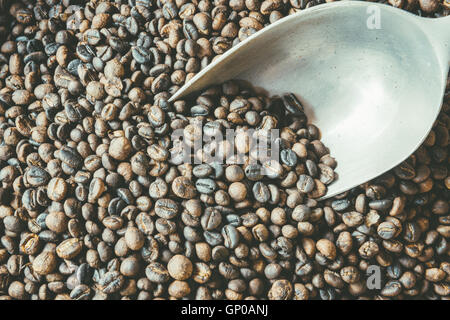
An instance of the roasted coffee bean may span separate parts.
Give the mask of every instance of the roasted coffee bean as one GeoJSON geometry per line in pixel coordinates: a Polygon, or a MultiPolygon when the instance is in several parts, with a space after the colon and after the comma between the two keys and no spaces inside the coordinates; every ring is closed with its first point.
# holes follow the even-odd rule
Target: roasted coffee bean
{"type": "Polygon", "coordinates": [[[108,151],[111,156],[112,157],[117,160],[123,160],[127,159],[129,154],[130,154],[132,148],[131,143],[126,137],[120,137],[112,140],[110,145],[108,151]]]}
{"type": "Polygon", "coordinates": [[[82,242],[79,240],[75,238],[71,238],[64,241],[60,243],[56,249],[56,252],[59,257],[63,259],[72,259],[78,255],[81,252],[82,248],[82,242]]]}
{"type": "Polygon", "coordinates": [[[202,165],[195,166],[193,169],[193,174],[198,178],[205,178],[209,176],[213,173],[213,168],[208,164],[200,164],[202,165]]]}
{"type": "Polygon", "coordinates": [[[222,235],[224,239],[224,244],[227,248],[234,249],[238,245],[239,241],[239,234],[237,230],[234,226],[230,225],[227,225],[223,227],[222,231],[222,235]]]}
{"type": "Polygon", "coordinates": [[[347,199],[338,199],[340,200],[336,200],[331,203],[331,207],[334,208],[332,209],[339,212],[347,210],[350,206],[351,204],[349,200],[347,199]]]}
{"type": "Polygon", "coordinates": [[[215,232],[205,231],[203,235],[204,235],[205,240],[209,245],[214,247],[223,243],[223,238],[221,234],[217,232],[215,232]]]}
{"type": "Polygon", "coordinates": [[[150,184],[149,191],[149,196],[155,199],[157,199],[165,197],[169,191],[169,187],[165,181],[158,177],[158,178],[154,179],[156,180],[150,184]]]}
{"type": "Polygon", "coordinates": [[[270,192],[268,187],[263,183],[258,181],[253,186],[252,190],[255,200],[261,203],[265,203],[265,202],[269,201],[270,197],[270,192]]]}
{"type": "Polygon", "coordinates": [[[99,282],[100,285],[102,289],[101,289],[103,293],[109,294],[117,292],[121,289],[124,284],[125,280],[123,276],[117,271],[107,271],[101,278],[99,282]]]}
{"type": "Polygon", "coordinates": [[[370,202],[369,203],[369,207],[376,210],[383,211],[390,209],[392,206],[392,201],[390,200],[374,200],[370,202]]]}
{"type": "Polygon", "coordinates": [[[297,163],[297,156],[294,151],[293,151],[290,149],[285,149],[281,151],[280,156],[283,163],[290,167],[294,167],[297,163]]]}
{"type": "Polygon", "coordinates": [[[91,290],[88,285],[83,284],[79,284],[81,285],[77,285],[70,293],[70,298],[74,300],[87,300],[89,299],[91,294],[91,290]]]}
{"type": "Polygon", "coordinates": [[[158,283],[163,283],[167,282],[170,278],[168,270],[160,263],[156,262],[152,262],[146,267],[145,272],[146,276],[151,282],[158,283]]]}
{"type": "Polygon", "coordinates": [[[177,280],[185,280],[191,277],[193,270],[193,266],[191,261],[186,257],[182,255],[174,255],[170,260],[167,265],[168,271],[171,277],[177,280]]]}
{"type": "Polygon", "coordinates": [[[27,170],[24,176],[24,178],[31,186],[36,187],[44,185],[49,181],[50,177],[50,175],[43,169],[39,167],[32,166],[29,170],[27,170]]]}
{"type": "Polygon", "coordinates": [[[59,150],[58,154],[55,153],[55,156],[59,159],[64,163],[73,168],[78,168],[82,165],[83,161],[82,157],[79,154],[76,150],[70,147],[66,146],[65,146],[59,150]]]}
{"type": "Polygon", "coordinates": [[[383,222],[378,226],[377,231],[378,235],[382,238],[386,240],[392,239],[396,235],[397,231],[397,229],[395,225],[393,223],[389,222],[383,222]]]}
{"type": "Polygon", "coordinates": [[[126,230],[124,237],[125,237],[125,241],[128,247],[132,250],[138,250],[142,248],[145,242],[145,239],[143,234],[138,228],[134,227],[128,227],[126,230]]]}
{"type": "Polygon", "coordinates": [[[299,114],[303,114],[303,108],[299,100],[296,98],[294,94],[285,94],[281,96],[283,103],[283,104],[287,111],[290,113],[295,115],[299,114]]]}
{"type": "Polygon", "coordinates": [[[220,225],[222,221],[222,216],[220,212],[216,209],[212,208],[207,208],[202,216],[200,221],[201,221],[202,228],[207,231],[210,231],[215,229],[220,226],[220,225]]]}
{"type": "Polygon", "coordinates": [[[56,256],[53,252],[47,251],[43,252],[36,257],[33,262],[33,270],[37,273],[41,275],[46,275],[51,273],[56,267],[57,262],[56,260],[56,256]]]}
{"type": "Polygon", "coordinates": [[[297,187],[301,192],[306,193],[313,191],[315,184],[313,178],[307,175],[306,175],[303,174],[298,177],[297,187]]]}
{"type": "Polygon", "coordinates": [[[249,180],[254,181],[258,181],[262,179],[263,177],[263,171],[262,167],[258,164],[249,164],[245,169],[245,175],[249,180]]]}
{"type": "Polygon", "coordinates": [[[196,194],[196,187],[201,192],[196,184],[196,186],[195,187],[191,180],[186,177],[182,176],[179,177],[175,178],[173,182],[172,183],[172,190],[175,195],[181,198],[186,199],[192,199],[196,194]]]}
{"type": "Polygon", "coordinates": [[[285,280],[276,280],[272,285],[272,286],[268,293],[268,298],[271,300],[287,300],[291,298],[293,294],[293,289],[292,285],[289,281],[285,280]]]}
{"type": "Polygon", "coordinates": [[[195,184],[195,186],[198,191],[199,192],[205,194],[209,194],[213,193],[216,189],[217,187],[215,181],[211,179],[198,179],[195,184]]]}
{"type": "Polygon", "coordinates": [[[159,217],[167,219],[171,219],[177,215],[179,210],[178,206],[176,202],[170,199],[158,199],[155,203],[155,212],[159,217]]]}
{"type": "Polygon", "coordinates": [[[319,163],[318,166],[320,172],[319,177],[320,181],[326,185],[330,184],[331,183],[335,180],[335,175],[334,171],[331,167],[324,164],[319,163]]]}

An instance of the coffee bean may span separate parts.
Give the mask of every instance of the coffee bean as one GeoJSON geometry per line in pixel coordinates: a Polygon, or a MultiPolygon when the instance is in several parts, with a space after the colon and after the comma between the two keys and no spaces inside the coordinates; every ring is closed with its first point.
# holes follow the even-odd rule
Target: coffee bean
{"type": "Polygon", "coordinates": [[[319,177],[320,181],[326,185],[330,184],[331,183],[335,180],[335,175],[334,171],[331,167],[324,164],[318,164],[320,175],[319,177]]]}
{"type": "Polygon", "coordinates": [[[205,231],[203,234],[205,239],[205,240],[209,245],[214,247],[223,243],[223,238],[221,234],[216,232],[205,231]]]}
{"type": "Polygon", "coordinates": [[[74,300],[87,300],[89,299],[91,294],[91,290],[88,286],[84,284],[80,284],[73,289],[70,294],[70,298],[74,300]]]}
{"type": "Polygon", "coordinates": [[[320,239],[316,244],[317,250],[327,258],[331,260],[334,260],[336,256],[336,248],[334,244],[330,241],[326,239],[320,239]]]}
{"type": "Polygon", "coordinates": [[[178,206],[176,202],[170,199],[160,199],[155,202],[155,213],[160,217],[166,219],[170,219],[176,216],[177,215],[179,210],[178,206]]]}
{"type": "Polygon", "coordinates": [[[253,186],[252,190],[254,198],[259,202],[262,203],[269,201],[270,197],[270,193],[269,189],[264,183],[260,182],[256,182],[253,186]]]}
{"type": "Polygon", "coordinates": [[[384,199],[386,200],[374,200],[370,202],[369,201],[369,206],[372,210],[373,209],[381,211],[384,211],[392,207],[392,201],[390,200],[384,199]]]}
{"type": "Polygon", "coordinates": [[[121,161],[127,159],[132,149],[131,143],[130,142],[127,138],[123,137],[119,137],[112,140],[108,150],[109,154],[115,159],[121,161]]]}
{"type": "Polygon", "coordinates": [[[41,275],[46,275],[51,273],[55,269],[57,264],[56,256],[53,252],[45,251],[47,252],[43,252],[36,257],[33,261],[32,267],[35,272],[41,275]]]}
{"type": "MultiPolygon", "coordinates": [[[[240,166],[236,165],[229,165],[225,170],[225,176],[228,181],[232,182],[236,182],[241,181],[244,177],[244,172],[240,166]]],[[[248,168],[247,166],[249,172],[254,170],[251,169],[253,168],[248,168]]]]}
{"type": "Polygon", "coordinates": [[[152,262],[146,267],[145,272],[147,278],[152,282],[159,283],[163,283],[167,282],[170,278],[168,270],[160,263],[156,262],[152,262]]]}
{"type": "Polygon", "coordinates": [[[224,239],[225,248],[226,247],[232,249],[236,248],[238,244],[239,240],[239,234],[235,227],[231,225],[227,225],[222,228],[222,235],[224,239]]]}
{"type": "Polygon", "coordinates": [[[313,178],[307,175],[306,175],[303,174],[298,177],[297,187],[301,192],[306,193],[313,191],[314,187],[314,182],[313,178]]]}
{"type": "Polygon", "coordinates": [[[36,187],[44,185],[50,180],[50,175],[43,169],[39,167],[32,166],[28,171],[26,171],[24,178],[30,185],[36,187]]]}
{"type": "Polygon", "coordinates": [[[56,249],[56,252],[59,257],[63,259],[72,259],[78,255],[81,252],[82,248],[82,244],[79,240],[75,238],[71,238],[64,241],[59,244],[56,249]]]}
{"type": "Polygon", "coordinates": [[[186,257],[182,255],[174,255],[170,260],[167,265],[168,271],[171,277],[177,280],[185,280],[191,277],[193,270],[193,266],[190,260],[186,257]]]}
{"type": "Polygon", "coordinates": [[[125,281],[123,276],[117,271],[109,271],[104,274],[104,276],[100,279],[99,284],[100,284],[102,289],[101,289],[103,293],[110,294],[117,292],[121,289],[124,284],[125,281]]]}
{"type": "Polygon", "coordinates": [[[297,156],[294,151],[293,151],[290,149],[285,149],[281,151],[280,155],[282,162],[290,167],[294,167],[297,163],[297,156]]]}
{"type": "Polygon", "coordinates": [[[303,114],[303,107],[300,102],[295,96],[294,94],[285,94],[280,98],[282,98],[283,104],[287,111],[292,114],[296,115],[297,114],[303,114]]]}
{"type": "Polygon", "coordinates": [[[214,192],[215,191],[217,187],[215,181],[211,179],[198,179],[195,184],[196,189],[201,193],[206,194],[210,194],[214,192]]]}
{"type": "Polygon", "coordinates": [[[222,216],[220,212],[216,209],[212,208],[207,208],[201,218],[201,224],[203,229],[207,231],[210,231],[215,229],[220,226],[220,225],[222,221],[222,216]]]}
{"type": "Polygon", "coordinates": [[[195,166],[193,169],[193,174],[198,178],[205,178],[209,176],[213,173],[213,168],[208,164],[200,164],[202,165],[195,166]]]}
{"type": "Polygon", "coordinates": [[[401,292],[402,288],[401,287],[401,283],[397,281],[389,281],[384,287],[381,292],[384,296],[391,297],[397,296],[401,292]]]}
{"type": "Polygon", "coordinates": [[[347,199],[340,199],[332,202],[331,205],[333,209],[333,210],[341,212],[347,210],[350,206],[351,204],[349,200],[347,199]]]}
{"type": "Polygon", "coordinates": [[[239,182],[233,182],[229,187],[228,192],[232,199],[237,202],[239,201],[243,201],[246,197],[247,195],[247,191],[246,187],[243,183],[239,182]]]}
{"type": "Polygon", "coordinates": [[[272,285],[268,293],[268,298],[271,300],[286,300],[290,299],[293,294],[293,289],[292,285],[289,281],[285,280],[276,280],[272,285]]]}
{"type": "Polygon", "coordinates": [[[125,240],[128,247],[132,250],[138,250],[142,248],[144,244],[145,241],[144,236],[140,230],[135,227],[129,227],[126,229],[125,236],[125,240]]]}

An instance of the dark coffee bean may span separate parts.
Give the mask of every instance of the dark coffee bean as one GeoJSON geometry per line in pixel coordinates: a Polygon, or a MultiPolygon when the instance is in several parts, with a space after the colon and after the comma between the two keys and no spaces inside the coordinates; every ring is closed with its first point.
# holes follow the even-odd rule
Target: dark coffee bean
{"type": "Polygon", "coordinates": [[[290,149],[285,149],[281,151],[280,155],[282,162],[286,165],[290,167],[294,167],[297,163],[298,159],[297,160],[297,155],[290,149]]]}
{"type": "Polygon", "coordinates": [[[200,35],[196,27],[192,21],[188,21],[186,18],[183,22],[183,32],[185,36],[187,39],[198,40],[198,39],[200,36],[200,35]]]}
{"type": "Polygon", "coordinates": [[[245,175],[249,180],[253,181],[257,181],[262,179],[263,177],[263,171],[262,167],[258,164],[249,164],[245,169],[245,175]]]}
{"type": "Polygon", "coordinates": [[[132,50],[133,59],[140,64],[150,63],[152,58],[152,56],[151,52],[146,49],[142,47],[133,47],[132,50]]]}
{"type": "Polygon", "coordinates": [[[403,228],[404,236],[403,236],[405,240],[411,243],[416,242],[417,242],[420,237],[421,233],[421,232],[417,224],[413,222],[407,222],[403,228]]]}
{"type": "Polygon", "coordinates": [[[193,106],[190,110],[191,115],[194,116],[207,116],[209,113],[209,109],[207,106],[201,105],[195,105],[197,106],[193,106]]]}
{"type": "Polygon", "coordinates": [[[394,169],[394,173],[400,178],[404,180],[409,180],[414,178],[416,174],[416,173],[413,167],[408,162],[404,161],[394,169]]]}
{"type": "Polygon", "coordinates": [[[207,231],[210,231],[215,229],[220,226],[220,225],[222,221],[222,216],[220,212],[216,209],[212,208],[207,208],[201,218],[201,224],[203,229],[207,231]]]}
{"type": "Polygon", "coordinates": [[[302,106],[298,99],[296,98],[294,94],[283,94],[281,98],[283,102],[283,105],[289,113],[302,115],[304,111],[302,106]]]}
{"type": "Polygon", "coordinates": [[[370,202],[369,203],[369,207],[372,209],[383,211],[390,209],[392,206],[392,200],[384,199],[386,200],[374,200],[370,202]]]}
{"type": "Polygon", "coordinates": [[[79,59],[86,63],[91,62],[94,56],[96,55],[94,49],[88,44],[80,45],[79,44],[76,48],[76,53],[79,59]]]}
{"type": "Polygon", "coordinates": [[[297,187],[300,191],[304,193],[308,193],[310,192],[314,189],[315,185],[313,178],[307,175],[306,175],[303,174],[298,177],[297,187]]]}
{"type": "Polygon", "coordinates": [[[50,175],[43,169],[39,167],[32,166],[29,170],[27,170],[24,177],[28,183],[32,186],[36,187],[44,185],[50,180],[50,175]]]}
{"type": "Polygon", "coordinates": [[[388,240],[394,238],[398,230],[394,224],[389,222],[383,222],[378,226],[377,231],[378,235],[382,238],[386,240],[388,240]]]}
{"type": "Polygon", "coordinates": [[[327,185],[333,182],[335,178],[335,174],[333,169],[331,167],[324,164],[318,164],[319,172],[320,170],[319,178],[321,182],[327,185]]]}
{"type": "Polygon", "coordinates": [[[102,292],[109,294],[117,292],[121,289],[125,282],[125,280],[123,276],[117,271],[109,271],[104,274],[99,283],[102,288],[102,292]]]}
{"type": "Polygon", "coordinates": [[[317,177],[318,173],[318,169],[316,164],[311,160],[307,159],[305,163],[309,176],[313,177],[313,178],[317,177]]]}
{"type": "Polygon", "coordinates": [[[203,234],[206,242],[211,246],[216,246],[222,244],[224,240],[221,234],[216,232],[205,231],[203,234]]]}
{"type": "Polygon", "coordinates": [[[202,165],[195,166],[193,169],[193,174],[198,178],[205,178],[209,176],[213,173],[213,168],[208,164],[200,164],[202,165]]]}
{"type": "Polygon", "coordinates": [[[217,162],[209,163],[209,164],[213,169],[214,171],[213,178],[218,179],[220,179],[224,174],[225,169],[223,168],[222,164],[221,164],[217,162]]]}
{"type": "Polygon", "coordinates": [[[231,225],[227,225],[222,228],[222,234],[224,241],[225,248],[226,247],[232,249],[236,248],[239,242],[239,234],[235,227],[231,225]]]}
{"type": "Polygon", "coordinates": [[[83,161],[82,157],[79,154],[75,149],[65,146],[64,147],[60,149],[58,155],[56,155],[60,160],[68,165],[73,168],[77,168],[80,167],[83,161]]]}
{"type": "Polygon", "coordinates": [[[350,206],[351,204],[349,200],[345,199],[340,199],[342,200],[336,200],[331,203],[333,210],[341,212],[347,210],[350,206]]]}
{"type": "Polygon", "coordinates": [[[87,300],[89,299],[91,294],[91,290],[88,285],[83,284],[81,284],[77,286],[70,292],[70,298],[74,300],[87,300]]]}
{"type": "Polygon", "coordinates": [[[124,41],[115,36],[111,36],[109,39],[109,44],[111,47],[113,49],[121,53],[124,53],[128,51],[129,49],[129,45],[124,41]]]}
{"type": "Polygon", "coordinates": [[[392,297],[396,296],[401,293],[402,287],[402,286],[400,282],[398,281],[389,281],[384,287],[381,291],[381,294],[388,297],[392,297]]]}
{"type": "Polygon", "coordinates": [[[92,278],[93,272],[92,270],[87,263],[82,263],[78,268],[76,272],[76,276],[77,280],[80,284],[88,284],[91,278],[92,278]]]}
{"type": "MultiPolygon", "coordinates": [[[[197,185],[198,181],[203,180],[207,180],[205,179],[199,179],[196,184],[195,187],[191,180],[183,176],[182,176],[175,178],[175,179],[172,184],[172,190],[174,194],[181,198],[186,199],[192,199],[196,195],[196,191],[197,189],[200,193],[199,185],[197,185]]],[[[207,183],[205,183],[201,182],[202,187],[201,188],[206,190],[208,187],[207,183]]]]}
{"type": "Polygon", "coordinates": [[[270,192],[268,187],[263,183],[258,181],[254,184],[252,189],[253,195],[256,200],[261,203],[265,203],[265,202],[269,201],[270,197],[270,192]]]}
{"type": "Polygon", "coordinates": [[[213,193],[216,189],[217,187],[215,181],[211,179],[198,179],[195,184],[197,190],[201,193],[205,194],[209,194],[213,193]]]}
{"type": "Polygon", "coordinates": [[[170,219],[174,217],[178,214],[179,208],[176,202],[170,199],[158,199],[155,203],[155,213],[160,217],[166,219],[170,219]]]}

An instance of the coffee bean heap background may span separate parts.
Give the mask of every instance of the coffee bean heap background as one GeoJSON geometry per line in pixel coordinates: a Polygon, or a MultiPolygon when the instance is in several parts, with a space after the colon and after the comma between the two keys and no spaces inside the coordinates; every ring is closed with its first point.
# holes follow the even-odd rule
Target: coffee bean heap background
{"type": "MultiPolygon", "coordinates": [[[[249,88],[231,82],[210,90],[191,101],[181,101],[171,105],[166,101],[177,89],[220,54],[265,26],[287,15],[322,2],[318,1],[241,0],[219,1],[47,1],[0,1],[0,183],[0,297],[6,299],[149,299],[157,298],[236,299],[252,298],[263,299],[444,299],[449,297],[450,264],[448,239],[450,235],[448,155],[450,98],[448,92],[440,115],[426,141],[408,160],[381,177],[325,202],[316,202],[319,183],[335,164],[322,148],[317,127],[305,125],[305,118],[292,107],[290,96],[271,100],[253,94],[249,88]],[[239,166],[178,165],[169,161],[171,145],[169,133],[186,125],[188,135],[198,134],[191,125],[195,120],[240,126],[259,127],[264,123],[281,128],[282,156],[277,175],[254,181],[248,178],[254,172],[239,166]],[[371,264],[381,267],[382,286],[379,290],[366,287],[366,270],[371,264]],[[288,124],[285,119],[273,105],[283,106],[291,113],[297,113],[288,124]],[[311,186],[311,177],[315,188],[311,194],[298,191],[311,186]]],[[[450,8],[449,0],[389,1],[391,5],[422,15],[433,17],[448,15],[450,8]]],[[[216,130],[214,123],[204,130],[216,130]]]]}

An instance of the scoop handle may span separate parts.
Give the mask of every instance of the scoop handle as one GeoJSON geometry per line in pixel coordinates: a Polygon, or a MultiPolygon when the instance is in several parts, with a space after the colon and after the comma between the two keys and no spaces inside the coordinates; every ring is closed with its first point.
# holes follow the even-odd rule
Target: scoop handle
{"type": "Polygon", "coordinates": [[[420,18],[420,22],[423,28],[429,36],[430,41],[435,48],[438,57],[440,58],[444,73],[446,76],[449,69],[450,63],[450,15],[442,18],[433,19],[425,18],[420,18]]]}

